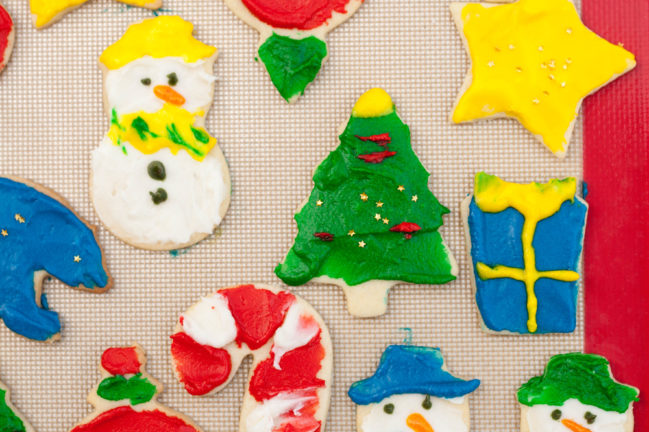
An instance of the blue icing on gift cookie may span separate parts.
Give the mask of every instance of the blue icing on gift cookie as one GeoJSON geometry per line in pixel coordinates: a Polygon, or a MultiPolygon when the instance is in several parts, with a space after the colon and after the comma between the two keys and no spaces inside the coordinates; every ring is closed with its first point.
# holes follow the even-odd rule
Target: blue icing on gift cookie
{"type": "Polygon", "coordinates": [[[11,330],[28,338],[42,341],[55,339],[60,331],[60,322],[57,313],[49,310],[40,289],[45,273],[57,278],[67,285],[100,292],[109,288],[111,280],[104,266],[102,252],[97,242],[93,229],[82,220],[50,191],[38,186],[39,190],[22,182],[4,178],[0,178],[0,274],[0,317],[11,330]]]}
{"type": "Polygon", "coordinates": [[[576,179],[553,180],[545,184],[533,183],[525,185],[505,182],[493,176],[478,172],[476,176],[475,193],[464,203],[463,210],[470,234],[471,248],[470,254],[475,276],[476,300],[485,326],[490,330],[520,333],[565,333],[574,331],[576,324],[576,310],[578,289],[579,267],[587,209],[586,203],[576,196],[576,179]]]}

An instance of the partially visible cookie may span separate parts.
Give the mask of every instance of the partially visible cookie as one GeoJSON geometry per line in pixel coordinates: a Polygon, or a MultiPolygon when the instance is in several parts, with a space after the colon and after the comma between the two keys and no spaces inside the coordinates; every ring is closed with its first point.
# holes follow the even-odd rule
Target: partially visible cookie
{"type": "Polygon", "coordinates": [[[53,191],[26,180],[0,177],[0,270],[0,317],[11,330],[28,338],[41,341],[52,341],[58,339],[61,327],[57,312],[49,310],[43,288],[43,281],[49,275],[70,286],[98,293],[106,291],[113,284],[106,267],[103,254],[96,237],[95,228],[79,217],[62,198],[53,191]]]}
{"type": "Polygon", "coordinates": [[[34,430],[32,426],[27,422],[13,405],[10,400],[10,392],[0,381],[0,431],[5,432],[33,432],[34,430]]]}
{"type": "MultiPolygon", "coordinates": [[[[44,28],[60,20],[63,16],[84,4],[90,0],[29,0],[31,13],[34,26],[39,29],[44,28]]],[[[150,9],[159,9],[162,5],[162,0],[116,0],[128,5],[137,6],[150,9]]]]}
{"type": "Polygon", "coordinates": [[[131,432],[153,431],[160,432],[200,432],[199,428],[187,417],[160,404],[157,400],[159,394],[163,389],[162,385],[145,371],[146,356],[138,344],[130,347],[106,349],[101,358],[101,381],[88,396],[88,402],[94,406],[94,411],[70,431],[73,432],[104,432],[108,431],[131,432]]]}
{"type": "Polygon", "coordinates": [[[0,4],[0,72],[4,69],[10,58],[15,39],[15,30],[12,18],[2,4],[0,4]]]}

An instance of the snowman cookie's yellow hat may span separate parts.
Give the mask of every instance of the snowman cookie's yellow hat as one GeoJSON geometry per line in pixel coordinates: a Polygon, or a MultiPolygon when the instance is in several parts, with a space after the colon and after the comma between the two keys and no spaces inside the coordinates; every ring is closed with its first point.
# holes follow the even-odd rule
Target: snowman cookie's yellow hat
{"type": "Polygon", "coordinates": [[[124,35],[115,43],[107,48],[100,57],[100,62],[109,69],[114,70],[145,56],[150,56],[154,58],[173,57],[180,57],[189,63],[213,56],[216,52],[216,48],[205,44],[193,37],[193,24],[177,16],[158,16],[130,26],[124,35]]]}

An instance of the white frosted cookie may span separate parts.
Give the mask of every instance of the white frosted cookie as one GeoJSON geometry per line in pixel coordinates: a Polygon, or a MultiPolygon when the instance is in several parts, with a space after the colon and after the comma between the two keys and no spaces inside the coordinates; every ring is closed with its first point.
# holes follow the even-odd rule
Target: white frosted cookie
{"type": "Polygon", "coordinates": [[[140,248],[158,250],[176,249],[191,245],[210,235],[223,219],[230,203],[230,181],[228,165],[216,141],[205,129],[205,117],[212,102],[215,78],[211,72],[217,54],[215,48],[202,43],[192,36],[193,25],[175,16],[159,16],[131,26],[120,40],[105,50],[100,59],[104,73],[104,106],[111,120],[110,130],[92,155],[91,195],[98,215],[107,228],[123,241],[140,248]]]}
{"type": "Polygon", "coordinates": [[[312,306],[299,297],[289,292],[262,285],[243,285],[222,289],[204,298],[181,315],[172,340],[171,352],[177,377],[191,395],[207,395],[219,391],[229,384],[245,356],[252,355],[253,361],[242,405],[239,431],[244,432],[270,432],[280,430],[299,432],[324,431],[329,402],[333,370],[332,347],[328,330],[322,319],[312,306]]]}
{"type": "MultiPolygon", "coordinates": [[[[44,28],[60,20],[63,16],[84,4],[90,0],[30,0],[30,9],[34,26],[39,29],[44,28]]],[[[162,5],[162,0],[117,0],[123,3],[129,5],[152,9],[159,9],[162,5]]]]}

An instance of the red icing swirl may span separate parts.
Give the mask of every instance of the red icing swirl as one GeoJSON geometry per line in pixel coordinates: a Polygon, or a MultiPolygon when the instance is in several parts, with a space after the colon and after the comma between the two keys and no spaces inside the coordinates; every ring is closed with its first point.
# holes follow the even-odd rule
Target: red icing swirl
{"type": "Polygon", "coordinates": [[[171,416],[159,410],[141,411],[135,411],[129,406],[123,406],[104,412],[87,423],[76,427],[70,432],[111,432],[115,431],[124,432],[198,432],[197,429],[190,425],[180,418],[171,416]]]}
{"type": "Polygon", "coordinates": [[[101,358],[101,365],[106,371],[112,375],[120,375],[135,374],[139,372],[142,365],[139,359],[135,347],[129,347],[127,348],[108,348],[103,354],[101,358]]]}
{"type": "Polygon", "coordinates": [[[326,23],[332,16],[333,12],[346,13],[345,7],[351,0],[242,0],[243,4],[261,21],[273,27],[278,28],[308,30],[316,28],[326,23]]]}
{"type": "Polygon", "coordinates": [[[11,17],[5,9],[0,5],[0,70],[8,60],[6,53],[9,43],[9,37],[13,30],[13,22],[11,17]]]}

